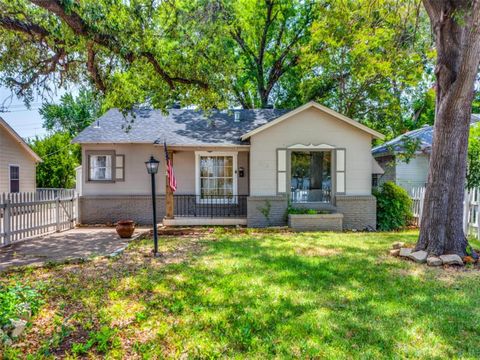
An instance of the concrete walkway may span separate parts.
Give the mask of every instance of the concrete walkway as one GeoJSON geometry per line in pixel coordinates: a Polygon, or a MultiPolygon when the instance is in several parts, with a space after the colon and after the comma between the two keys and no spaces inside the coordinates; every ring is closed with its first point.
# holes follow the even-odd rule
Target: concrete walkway
{"type": "Polygon", "coordinates": [[[85,227],[81,227],[59,233],[56,233],[36,238],[29,239],[4,247],[0,248],[0,272],[12,267],[30,265],[42,265],[47,262],[61,262],[74,259],[86,258],[94,256],[101,256],[110,255],[125,248],[129,241],[149,232],[149,228],[137,228],[131,239],[123,239],[119,238],[114,228],[93,227],[89,228],[85,227]]]}

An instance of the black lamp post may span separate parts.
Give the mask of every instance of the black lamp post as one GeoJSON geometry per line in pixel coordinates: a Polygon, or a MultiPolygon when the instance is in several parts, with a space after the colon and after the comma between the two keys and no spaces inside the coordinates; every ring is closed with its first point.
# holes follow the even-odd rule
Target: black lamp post
{"type": "Polygon", "coordinates": [[[151,156],[149,160],[145,162],[148,174],[151,174],[152,197],[153,211],[153,225],[154,247],[154,256],[158,256],[158,236],[157,227],[156,204],[156,192],[155,179],[155,175],[158,171],[158,169],[160,162],[151,156]]]}

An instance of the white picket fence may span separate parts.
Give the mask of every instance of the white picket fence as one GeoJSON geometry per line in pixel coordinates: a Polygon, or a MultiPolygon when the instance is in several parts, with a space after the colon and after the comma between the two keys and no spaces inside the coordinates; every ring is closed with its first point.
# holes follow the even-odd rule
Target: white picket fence
{"type": "Polygon", "coordinates": [[[40,189],[36,192],[26,193],[6,193],[0,194],[0,247],[10,244],[13,242],[29,238],[54,232],[58,232],[74,228],[77,218],[77,211],[78,197],[74,190],[66,189],[40,189]]]}
{"type": "MultiPolygon", "coordinates": [[[[473,236],[480,240],[480,188],[479,188],[468,191],[465,192],[464,208],[463,217],[464,231],[467,236],[473,236]]],[[[420,226],[423,208],[425,193],[425,187],[418,187],[412,189],[410,194],[413,201],[412,210],[413,215],[416,225],[420,226]]]]}

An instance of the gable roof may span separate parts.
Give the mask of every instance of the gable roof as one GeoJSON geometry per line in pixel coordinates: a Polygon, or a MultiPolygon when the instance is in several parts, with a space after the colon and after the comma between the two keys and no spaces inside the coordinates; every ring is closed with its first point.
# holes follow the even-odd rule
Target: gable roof
{"type": "Polygon", "coordinates": [[[317,109],[330,115],[337,119],[355,127],[371,135],[375,138],[384,139],[384,135],[364,125],[341,114],[333,110],[319,104],[313,101],[311,101],[291,111],[286,113],[274,120],[269,122],[246,133],[242,136],[242,140],[245,140],[256,134],[269,128],[299,113],[308,109],[313,108],[317,109]]]}
{"type": "Polygon", "coordinates": [[[243,110],[234,110],[226,111],[214,110],[208,113],[197,110],[181,109],[169,109],[167,114],[160,110],[146,109],[138,109],[125,116],[118,109],[111,109],[73,139],[73,143],[149,143],[160,144],[165,141],[171,146],[178,145],[210,146],[248,145],[248,142],[241,139],[242,135],[275,119],[284,114],[287,110],[271,109],[243,110]],[[235,112],[239,112],[239,121],[235,122],[235,112]]]}
{"type": "MultiPolygon", "coordinates": [[[[426,125],[420,128],[410,131],[372,149],[372,155],[377,156],[387,155],[392,153],[402,153],[405,149],[405,145],[407,141],[417,142],[418,146],[417,149],[417,153],[429,153],[431,150],[433,138],[433,126],[426,125]]],[[[480,114],[472,114],[471,123],[472,125],[480,121],[480,114]]]]}
{"type": "Polygon", "coordinates": [[[20,136],[4,119],[0,117],[0,127],[4,128],[9,135],[33,158],[35,162],[39,162],[43,161],[41,159],[20,136]]]}

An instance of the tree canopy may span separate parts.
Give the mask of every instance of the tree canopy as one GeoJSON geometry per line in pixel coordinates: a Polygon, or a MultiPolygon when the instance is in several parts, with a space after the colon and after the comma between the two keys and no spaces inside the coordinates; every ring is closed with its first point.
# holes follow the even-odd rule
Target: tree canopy
{"type": "Polygon", "coordinates": [[[227,56],[231,62],[231,85],[229,91],[235,101],[245,108],[264,108],[272,104],[280,106],[296,96],[294,89],[301,79],[300,67],[302,48],[306,46],[310,39],[310,29],[313,21],[317,14],[314,1],[276,0],[255,1],[247,0],[229,1],[225,7],[226,29],[226,36],[234,41],[227,56]]]}
{"type": "Polygon", "coordinates": [[[153,2],[149,0],[94,0],[72,1],[46,0],[0,0],[0,84],[9,88],[28,103],[38,93],[43,94],[69,84],[90,86],[104,95],[103,109],[114,107],[125,109],[141,104],[164,109],[174,103],[205,108],[223,108],[235,106],[257,108],[272,105],[282,108],[292,108],[310,100],[316,100],[370,126],[392,137],[422,124],[425,119],[417,116],[417,111],[428,98],[433,80],[434,50],[428,18],[420,0],[306,0],[180,0],[153,2]]]}
{"type": "Polygon", "coordinates": [[[349,0],[345,1],[329,1],[327,5],[321,3],[317,6],[321,15],[317,17],[312,26],[312,40],[305,54],[305,65],[309,72],[302,83],[302,90],[305,100],[314,99],[352,118],[359,120],[387,134],[397,134],[409,130],[403,120],[411,117],[414,102],[418,96],[422,96],[431,82],[433,54],[428,20],[419,1],[412,0],[398,1],[383,0],[379,1],[349,0]]]}
{"type": "Polygon", "coordinates": [[[147,101],[157,107],[162,107],[179,98],[185,102],[211,106],[221,102],[221,94],[215,86],[223,81],[221,73],[216,70],[222,61],[221,38],[213,36],[216,32],[215,21],[210,21],[219,15],[217,2],[189,1],[160,1],[136,0],[130,1],[110,0],[61,1],[55,0],[0,0],[0,42],[2,46],[0,59],[1,83],[29,101],[36,91],[47,91],[66,83],[90,82],[101,92],[105,93],[113,106],[127,107],[147,101]]]}
{"type": "Polygon", "coordinates": [[[40,114],[44,120],[43,127],[51,132],[56,131],[67,133],[72,138],[89,125],[97,118],[101,115],[101,101],[99,96],[97,96],[92,92],[86,89],[81,89],[76,97],[71,93],[67,93],[62,96],[58,104],[50,103],[43,103],[39,111],[40,114]]]}
{"type": "Polygon", "coordinates": [[[75,184],[75,169],[80,163],[80,146],[75,144],[70,143],[71,139],[70,134],[63,132],[57,132],[42,138],[37,137],[30,141],[30,145],[35,152],[43,159],[37,166],[36,177],[37,186],[43,188],[72,188],[75,184]]]}
{"type": "Polygon", "coordinates": [[[43,126],[48,132],[48,136],[35,138],[30,141],[31,148],[44,160],[37,167],[37,187],[70,188],[75,185],[75,169],[81,162],[81,150],[79,144],[72,144],[71,141],[77,134],[94,121],[101,113],[101,109],[102,99],[87,89],[80,89],[79,93],[76,97],[72,93],[67,93],[62,96],[58,104],[44,103],[40,109],[40,113],[44,121],[43,126]]]}

